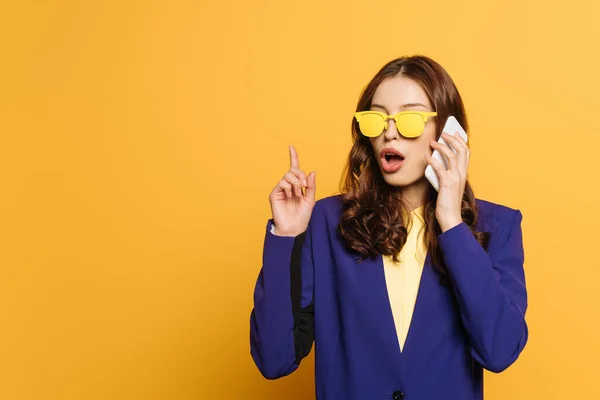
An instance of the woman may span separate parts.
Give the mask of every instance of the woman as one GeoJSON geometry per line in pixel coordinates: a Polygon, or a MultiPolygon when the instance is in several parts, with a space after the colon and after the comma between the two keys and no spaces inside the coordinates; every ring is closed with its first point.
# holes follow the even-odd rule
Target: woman
{"type": "Polygon", "coordinates": [[[527,304],[520,211],[475,198],[467,179],[469,148],[459,136],[441,132],[446,119],[452,114],[467,131],[467,121],[461,97],[450,76],[440,65],[427,57],[417,56],[395,59],[383,67],[368,84],[360,97],[352,127],[354,141],[348,160],[342,194],[315,201],[315,172],[306,175],[300,168],[295,148],[290,147],[291,167],[269,196],[273,217],[267,224],[262,268],[256,284],[251,322],[251,355],[264,377],[274,379],[292,373],[315,344],[316,395],[318,399],[427,399],[483,399],[483,368],[500,373],[515,361],[527,343],[528,331],[525,319],[527,304]],[[439,178],[439,193],[424,176],[426,165],[431,165],[439,178]],[[429,155],[436,149],[447,159],[447,168],[429,155]],[[436,143],[441,134],[449,146],[436,143]]]}

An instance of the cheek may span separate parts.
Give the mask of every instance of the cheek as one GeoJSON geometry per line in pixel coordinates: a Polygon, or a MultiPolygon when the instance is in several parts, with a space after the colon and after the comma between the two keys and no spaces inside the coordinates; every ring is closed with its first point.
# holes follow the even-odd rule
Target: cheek
{"type": "Polygon", "coordinates": [[[431,124],[427,125],[421,137],[423,139],[428,143],[433,140],[437,140],[436,135],[436,125],[434,124],[431,124]]]}
{"type": "Polygon", "coordinates": [[[433,148],[431,147],[430,143],[437,140],[436,135],[436,129],[434,125],[427,127],[423,133],[418,139],[418,143],[417,150],[420,154],[419,154],[422,158],[426,154],[430,154],[433,152],[433,148]]]}
{"type": "Polygon", "coordinates": [[[374,154],[377,154],[378,152],[381,148],[380,140],[378,140],[382,138],[382,135],[379,136],[375,138],[369,138],[370,143],[374,154]]]}
{"type": "Polygon", "coordinates": [[[416,142],[413,151],[412,150],[411,154],[416,157],[413,158],[420,163],[426,163],[426,160],[424,158],[425,154],[429,155],[433,152],[433,148],[429,145],[430,141],[428,140],[424,140],[417,143],[416,142]]]}
{"type": "Polygon", "coordinates": [[[422,135],[415,144],[413,150],[413,154],[420,158],[425,163],[424,157],[426,154],[431,155],[433,151],[433,146],[432,148],[430,144],[432,140],[435,140],[435,132],[431,135],[422,135]]]}

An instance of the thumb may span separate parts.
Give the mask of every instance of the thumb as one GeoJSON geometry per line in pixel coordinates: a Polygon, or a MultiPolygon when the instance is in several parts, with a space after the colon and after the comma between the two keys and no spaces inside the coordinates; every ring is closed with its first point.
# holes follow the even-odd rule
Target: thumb
{"type": "Polygon", "coordinates": [[[307,180],[307,184],[308,184],[305,192],[307,197],[310,201],[314,201],[315,199],[316,187],[316,172],[313,171],[308,175],[307,180]]]}

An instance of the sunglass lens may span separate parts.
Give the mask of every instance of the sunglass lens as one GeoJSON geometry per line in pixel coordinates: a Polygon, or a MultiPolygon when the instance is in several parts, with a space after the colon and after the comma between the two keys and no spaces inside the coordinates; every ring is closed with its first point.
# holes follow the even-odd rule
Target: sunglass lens
{"type": "Polygon", "coordinates": [[[401,115],[397,118],[396,123],[398,131],[404,136],[410,138],[418,137],[423,132],[425,124],[421,115],[417,114],[409,114],[411,113],[401,115]]]}
{"type": "Polygon", "coordinates": [[[376,137],[382,133],[385,125],[385,121],[380,115],[376,114],[364,114],[360,117],[359,124],[360,130],[363,135],[369,137],[376,137]]]}

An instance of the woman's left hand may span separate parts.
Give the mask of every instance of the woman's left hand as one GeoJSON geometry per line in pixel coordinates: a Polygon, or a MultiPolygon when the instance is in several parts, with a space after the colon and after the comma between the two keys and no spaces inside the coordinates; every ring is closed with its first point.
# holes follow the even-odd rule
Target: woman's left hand
{"type": "Polygon", "coordinates": [[[431,165],[438,177],[439,183],[439,189],[436,207],[436,217],[443,233],[444,232],[458,225],[462,222],[461,209],[462,200],[466,184],[470,152],[462,138],[457,133],[453,136],[442,132],[442,136],[446,142],[456,150],[455,154],[449,146],[432,141],[431,145],[434,149],[439,151],[447,160],[448,169],[446,170],[443,165],[435,159],[428,155],[424,156],[429,165],[431,165]]]}

